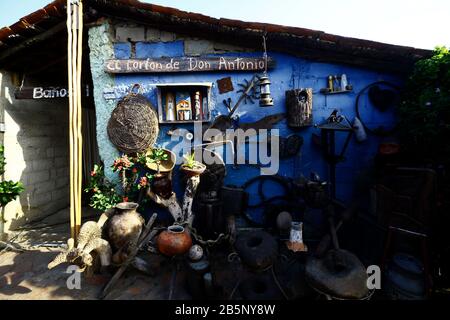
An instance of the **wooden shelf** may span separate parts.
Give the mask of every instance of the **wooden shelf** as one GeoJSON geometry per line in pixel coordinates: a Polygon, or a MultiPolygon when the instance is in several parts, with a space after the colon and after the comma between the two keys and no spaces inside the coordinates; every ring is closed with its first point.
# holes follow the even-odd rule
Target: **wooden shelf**
{"type": "MultiPolygon", "coordinates": [[[[210,110],[211,102],[211,92],[212,82],[193,82],[191,83],[171,83],[157,84],[158,104],[158,115],[160,124],[191,124],[197,122],[210,122],[211,120],[210,110]],[[192,98],[192,93],[196,91],[200,91],[203,99],[206,99],[206,103],[203,107],[203,100],[202,101],[200,106],[204,112],[202,116],[204,118],[197,120],[192,119],[188,120],[176,120],[170,121],[166,120],[165,113],[165,94],[170,91],[176,96],[176,92],[183,91],[190,93],[191,99],[191,107],[193,103],[192,98]]],[[[193,111],[189,114],[192,116],[193,111]]]]}
{"type": "Polygon", "coordinates": [[[320,94],[321,93],[325,95],[329,95],[342,94],[353,92],[353,90],[348,90],[332,91],[332,92],[325,88],[324,88],[320,90],[320,94]]]}
{"type": "Polygon", "coordinates": [[[159,123],[162,124],[192,124],[196,122],[206,123],[207,122],[211,122],[211,120],[209,119],[204,119],[202,120],[178,120],[170,121],[160,120],[159,123]]]}

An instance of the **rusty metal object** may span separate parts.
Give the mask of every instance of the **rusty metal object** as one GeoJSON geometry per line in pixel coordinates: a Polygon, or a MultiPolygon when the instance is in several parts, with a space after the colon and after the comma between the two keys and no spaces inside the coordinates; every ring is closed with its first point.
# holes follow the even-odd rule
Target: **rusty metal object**
{"type": "Polygon", "coordinates": [[[217,80],[218,87],[220,95],[221,94],[222,94],[233,91],[234,89],[231,77],[227,77],[217,80]]]}
{"type": "Polygon", "coordinates": [[[263,270],[272,265],[277,257],[278,251],[278,245],[274,238],[267,232],[258,230],[258,231],[247,232],[238,236],[235,245],[236,250],[244,264],[255,270],[263,270]]]}
{"type": "Polygon", "coordinates": [[[158,250],[163,254],[167,256],[175,256],[180,255],[186,253],[190,249],[192,245],[192,241],[191,237],[187,231],[183,227],[179,225],[174,225],[169,227],[161,233],[158,237],[156,242],[158,250]]]}
{"type": "Polygon", "coordinates": [[[239,124],[239,128],[245,131],[245,130],[252,129],[258,130],[263,129],[270,129],[276,124],[285,118],[285,114],[283,113],[277,113],[279,114],[275,114],[267,116],[266,116],[254,122],[246,123],[241,123],[239,124]]]}

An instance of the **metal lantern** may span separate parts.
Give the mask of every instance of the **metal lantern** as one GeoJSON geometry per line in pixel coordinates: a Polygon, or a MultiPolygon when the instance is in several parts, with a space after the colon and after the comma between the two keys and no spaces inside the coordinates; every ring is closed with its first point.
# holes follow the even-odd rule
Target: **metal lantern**
{"type": "Polygon", "coordinates": [[[260,106],[266,107],[269,106],[273,106],[273,99],[271,96],[270,89],[270,85],[271,83],[267,74],[268,73],[264,73],[260,78],[259,80],[260,92],[260,106]]]}

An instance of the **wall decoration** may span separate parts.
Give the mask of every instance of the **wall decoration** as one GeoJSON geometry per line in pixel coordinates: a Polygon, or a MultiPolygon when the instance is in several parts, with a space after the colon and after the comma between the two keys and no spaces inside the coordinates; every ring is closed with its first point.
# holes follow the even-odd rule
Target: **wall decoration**
{"type": "Polygon", "coordinates": [[[271,83],[268,75],[267,68],[267,63],[268,59],[266,41],[266,34],[264,34],[263,39],[263,47],[264,51],[263,58],[266,61],[263,75],[259,77],[260,96],[260,100],[259,103],[261,107],[266,107],[273,106],[274,102],[273,103],[273,98],[271,97],[270,86],[271,83]]]}
{"type": "Polygon", "coordinates": [[[353,86],[352,85],[348,83],[348,79],[346,74],[341,74],[343,75],[329,75],[327,78],[327,87],[320,90],[321,93],[326,94],[332,94],[347,93],[352,91],[353,90],[353,86]]]}
{"type": "Polygon", "coordinates": [[[192,120],[191,99],[189,92],[177,92],[176,95],[176,119],[180,121],[188,120],[192,120]]]}
{"type": "Polygon", "coordinates": [[[299,89],[289,90],[285,92],[286,98],[287,115],[288,121],[288,125],[292,128],[299,128],[307,126],[311,126],[313,124],[312,101],[313,93],[312,88],[308,88],[304,89],[299,89]]]}
{"type": "Polygon", "coordinates": [[[139,90],[140,86],[136,84],[130,93],[121,100],[113,111],[107,127],[108,136],[111,142],[116,146],[118,150],[127,154],[137,152],[141,152],[147,150],[155,143],[159,133],[158,120],[156,113],[153,106],[142,94],[133,92],[133,90],[139,90]]]}
{"type": "MultiPolygon", "coordinates": [[[[250,85],[250,81],[244,78],[243,82],[238,84],[238,86],[242,89],[240,89],[236,92],[244,95],[244,99],[243,101],[246,105],[248,100],[252,105],[254,103],[253,99],[254,100],[260,99],[259,90],[258,91],[259,86],[253,85],[248,93],[244,94],[246,92],[250,85]]],[[[254,76],[257,77],[259,81],[258,76],[254,76]]]]}
{"type": "Polygon", "coordinates": [[[176,119],[175,112],[176,107],[175,106],[175,96],[172,91],[171,93],[169,90],[166,95],[166,104],[165,102],[166,107],[165,109],[166,121],[173,121],[176,119]]]}
{"type": "Polygon", "coordinates": [[[233,72],[252,71],[260,71],[275,67],[274,59],[269,58],[258,58],[221,56],[219,57],[184,57],[162,58],[132,59],[112,59],[105,62],[105,72],[110,73],[162,73],[185,72],[198,72],[221,71],[233,72]]]}
{"type": "Polygon", "coordinates": [[[220,95],[221,94],[222,94],[233,91],[234,89],[231,77],[227,77],[217,80],[218,87],[220,95]]]}
{"type": "Polygon", "coordinates": [[[157,84],[159,123],[187,123],[197,121],[209,121],[210,117],[209,106],[210,94],[212,83],[171,83],[167,84],[157,84]]]}
{"type": "MultiPolygon", "coordinates": [[[[16,90],[14,94],[16,100],[25,99],[51,99],[64,98],[68,98],[69,94],[67,87],[53,86],[55,87],[21,87],[16,90]]],[[[83,87],[82,94],[85,96],[91,96],[91,88],[87,85],[83,87]]]]}
{"type": "Polygon", "coordinates": [[[194,95],[193,104],[193,109],[192,107],[193,115],[193,120],[201,120],[202,118],[202,106],[201,95],[200,91],[195,91],[194,95]]]}

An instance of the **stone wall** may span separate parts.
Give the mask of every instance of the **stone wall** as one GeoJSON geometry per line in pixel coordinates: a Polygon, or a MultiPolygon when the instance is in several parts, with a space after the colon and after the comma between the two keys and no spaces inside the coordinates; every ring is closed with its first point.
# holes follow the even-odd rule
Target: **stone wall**
{"type": "MultiPolygon", "coordinates": [[[[5,213],[5,230],[14,229],[26,223],[34,221],[54,213],[68,206],[69,202],[69,158],[68,135],[68,100],[15,100],[14,95],[15,86],[12,85],[10,75],[5,72],[0,72],[0,106],[4,109],[6,130],[4,136],[5,155],[7,162],[5,176],[7,180],[21,181],[25,185],[25,190],[19,198],[6,206],[5,213]]],[[[27,79],[24,86],[43,85],[36,80],[27,79]]]]}
{"type": "Polygon", "coordinates": [[[192,37],[182,35],[157,29],[123,23],[115,23],[115,43],[130,44],[131,46],[131,57],[136,51],[134,47],[136,43],[164,43],[178,41],[184,42],[184,56],[198,56],[210,54],[221,54],[241,52],[250,52],[251,50],[230,44],[229,44],[192,37]]]}

